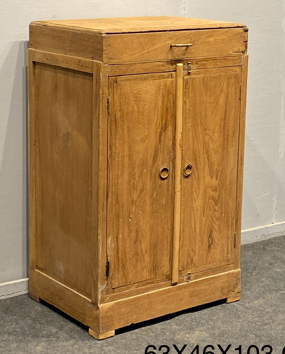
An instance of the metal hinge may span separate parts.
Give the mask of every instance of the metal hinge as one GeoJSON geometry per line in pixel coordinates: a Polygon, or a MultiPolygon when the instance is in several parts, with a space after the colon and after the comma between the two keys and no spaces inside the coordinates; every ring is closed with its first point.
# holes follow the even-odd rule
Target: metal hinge
{"type": "Polygon", "coordinates": [[[107,110],[108,116],[110,113],[110,100],[111,99],[107,98],[107,110]]]}
{"type": "Polygon", "coordinates": [[[239,100],[241,100],[242,92],[242,85],[240,85],[239,94],[239,100]]]}
{"type": "Polygon", "coordinates": [[[110,268],[110,263],[108,259],[107,258],[106,267],[106,278],[110,277],[109,276],[110,268]]]}
{"type": "Polygon", "coordinates": [[[236,231],[234,234],[234,248],[236,248],[236,231]]]}
{"type": "Polygon", "coordinates": [[[192,273],[188,272],[186,277],[186,281],[188,284],[191,280],[191,274],[192,273]]]}
{"type": "Polygon", "coordinates": [[[187,69],[188,75],[190,75],[192,67],[191,66],[191,62],[188,62],[187,65],[187,69]]]}

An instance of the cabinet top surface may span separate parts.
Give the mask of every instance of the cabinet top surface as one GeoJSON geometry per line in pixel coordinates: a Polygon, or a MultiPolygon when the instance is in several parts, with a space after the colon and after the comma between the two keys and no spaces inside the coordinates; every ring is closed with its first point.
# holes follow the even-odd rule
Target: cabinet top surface
{"type": "Polygon", "coordinates": [[[101,33],[118,33],[141,32],[163,31],[176,30],[201,29],[234,28],[244,27],[245,24],[210,20],[167,16],[160,16],[158,17],[136,17],[114,18],[86,19],[60,20],[38,21],[31,23],[37,25],[59,27],[72,29],[73,28],[101,33]]]}

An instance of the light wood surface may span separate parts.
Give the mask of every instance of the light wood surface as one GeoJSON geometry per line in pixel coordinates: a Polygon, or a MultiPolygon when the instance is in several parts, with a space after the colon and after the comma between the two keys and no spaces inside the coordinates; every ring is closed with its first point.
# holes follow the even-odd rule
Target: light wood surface
{"type": "MultiPolygon", "coordinates": [[[[31,286],[29,289],[29,297],[33,299],[35,301],[39,303],[41,302],[39,297],[38,294],[34,293],[33,290],[34,290],[31,286]]],[[[33,268],[30,269],[34,270],[33,268]]]]}
{"type": "MultiPolygon", "coordinates": [[[[140,63],[114,64],[108,66],[108,76],[116,76],[136,74],[141,74],[159,72],[164,72],[175,71],[176,67],[175,61],[158,61],[160,62],[140,63]]],[[[182,60],[184,70],[187,70],[187,65],[190,60],[192,70],[200,69],[204,69],[224,67],[241,66],[242,56],[230,56],[232,57],[202,58],[182,60]]]]}
{"type": "Polygon", "coordinates": [[[93,337],[99,340],[105,339],[111,337],[115,335],[115,331],[113,330],[105,333],[99,334],[101,333],[98,333],[90,328],[89,329],[89,334],[93,337]]]}
{"type": "Polygon", "coordinates": [[[91,257],[90,251],[91,241],[90,237],[91,229],[91,168],[92,156],[91,152],[92,142],[92,75],[85,73],[39,63],[35,63],[34,98],[36,102],[34,109],[34,113],[37,126],[37,144],[39,148],[37,152],[36,179],[37,186],[36,193],[36,201],[37,229],[36,233],[37,255],[37,267],[46,271],[85,294],[90,295],[91,291],[90,265],[91,257]]]}
{"type": "MultiPolygon", "coordinates": [[[[93,271],[97,273],[98,281],[96,285],[98,290],[98,304],[103,301],[107,291],[106,263],[107,261],[107,209],[108,187],[108,179],[107,175],[108,165],[108,120],[107,101],[109,96],[108,77],[105,66],[102,64],[102,71],[100,74],[100,79],[101,83],[100,88],[100,107],[98,108],[98,102],[94,101],[93,111],[98,109],[99,113],[99,117],[95,116],[93,124],[97,126],[98,130],[98,166],[94,165],[94,175],[97,175],[98,181],[98,200],[93,200],[94,204],[99,203],[96,207],[98,222],[98,226],[97,230],[94,230],[94,235],[95,239],[93,241],[97,247],[98,263],[93,271]]],[[[97,154],[97,150],[93,150],[93,154],[97,154]]]]}
{"type": "Polygon", "coordinates": [[[33,53],[29,49],[28,54],[28,138],[29,136],[28,145],[28,169],[29,191],[29,258],[29,265],[32,269],[36,267],[36,227],[37,229],[36,220],[36,168],[35,170],[36,162],[36,126],[34,110],[34,96],[35,92],[34,71],[33,53]]]}
{"type": "Polygon", "coordinates": [[[235,282],[234,285],[233,290],[229,295],[226,302],[229,303],[235,302],[240,300],[241,296],[241,274],[235,278],[235,282]]]}
{"type": "Polygon", "coordinates": [[[29,294],[35,294],[39,298],[58,308],[62,311],[68,314],[85,325],[94,328],[99,328],[99,311],[98,307],[91,303],[90,299],[77,292],[60,281],[57,281],[52,277],[39,270],[30,269],[29,276],[29,294]]]}
{"type": "MultiPolygon", "coordinates": [[[[93,89],[92,96],[93,100],[92,133],[92,145],[91,152],[92,156],[91,177],[92,194],[91,201],[91,222],[92,231],[90,236],[91,238],[91,270],[93,270],[91,273],[91,299],[94,304],[98,304],[100,295],[99,288],[98,286],[100,277],[98,264],[100,264],[101,255],[99,251],[100,247],[100,236],[98,231],[100,227],[99,210],[100,191],[99,172],[98,174],[99,166],[99,151],[100,145],[99,141],[100,137],[99,133],[100,131],[100,124],[102,120],[102,116],[101,112],[104,100],[102,91],[103,71],[102,63],[93,61],[93,89]]],[[[102,189],[105,185],[101,185],[102,189]]]]}
{"type": "MultiPolygon", "coordinates": [[[[49,276],[38,270],[30,269],[30,287],[33,294],[37,294],[40,298],[58,308],[62,311],[70,315],[82,323],[89,327],[89,334],[98,339],[102,339],[114,335],[114,330],[128,325],[132,323],[138,323],[156,317],[219,300],[228,298],[229,294],[233,294],[240,281],[240,269],[207,277],[190,282],[153,291],[103,304],[97,307],[87,298],[49,276]]],[[[229,296],[229,303],[231,299],[229,296]]]]}
{"type": "Polygon", "coordinates": [[[170,278],[170,252],[173,223],[173,187],[174,169],[173,160],[174,108],[175,82],[173,73],[162,74],[118,77],[110,80],[110,109],[108,145],[108,218],[107,222],[108,244],[108,258],[110,262],[110,281],[113,288],[121,287],[126,285],[157,278],[170,278]],[[170,175],[164,181],[160,177],[160,171],[163,167],[167,167],[170,175]]]}
{"type": "Polygon", "coordinates": [[[248,53],[247,52],[248,46],[248,29],[245,25],[244,30],[244,36],[245,50],[244,54],[248,53]]]}
{"type": "Polygon", "coordinates": [[[197,268],[218,267],[220,265],[232,262],[233,237],[235,230],[237,165],[238,149],[238,137],[240,106],[239,93],[241,81],[241,67],[229,68],[199,70],[193,71],[190,75],[185,77],[184,111],[183,122],[183,166],[189,163],[193,166],[192,173],[189,177],[183,177],[182,187],[180,269],[187,269],[192,272],[197,268]]]}
{"type": "Polygon", "coordinates": [[[112,63],[143,62],[169,60],[173,60],[198,57],[213,57],[222,56],[239,55],[246,51],[247,43],[244,38],[244,29],[241,27],[235,28],[218,28],[213,30],[205,29],[197,31],[192,30],[174,31],[167,31],[136,33],[101,34],[82,28],[68,28],[68,26],[53,25],[49,25],[39,22],[33,22],[30,26],[30,36],[29,47],[37,50],[71,56],[112,63]],[[175,47],[171,48],[171,44],[178,44],[181,43],[191,43],[192,47],[175,47]]]}
{"type": "Polygon", "coordinates": [[[179,249],[180,229],[181,221],[180,223],[181,209],[181,174],[182,152],[182,122],[183,100],[183,64],[179,62],[176,66],[176,106],[175,135],[175,171],[174,200],[174,224],[173,239],[172,262],[172,283],[173,285],[177,284],[178,280],[179,258],[179,249]]]}
{"type": "Polygon", "coordinates": [[[182,60],[186,58],[213,57],[221,56],[240,55],[244,52],[245,48],[244,39],[244,31],[240,28],[234,28],[230,29],[205,30],[197,31],[178,31],[142,33],[122,34],[107,35],[104,41],[104,61],[111,63],[138,62],[170,60],[182,60]],[[191,43],[192,47],[169,47],[175,43],[191,43]]]}
{"type": "Polygon", "coordinates": [[[242,187],[244,151],[246,86],[248,65],[247,49],[248,30],[243,24],[169,17],[147,18],[74,20],[33,22],[30,26],[29,73],[29,191],[30,274],[29,295],[37,301],[43,299],[88,326],[90,335],[102,339],[112,336],[117,328],[225,298],[229,303],[240,299],[240,246],[242,187]],[[182,174],[187,163],[192,164],[192,173],[187,177],[182,174]],[[185,47],[170,47],[184,42],[185,47]]]}
{"type": "Polygon", "coordinates": [[[236,238],[235,259],[235,263],[236,267],[240,267],[240,260],[241,234],[241,228],[242,208],[243,186],[243,175],[244,159],[245,137],[245,128],[246,110],[247,88],[248,62],[248,55],[244,55],[243,60],[242,75],[241,98],[240,105],[239,132],[238,170],[237,187],[237,191],[236,224],[236,238]]]}
{"type": "Polygon", "coordinates": [[[230,293],[235,289],[237,279],[240,279],[240,269],[235,271],[224,273],[175,286],[170,287],[147,293],[132,297],[100,305],[100,330],[104,333],[111,330],[147,320],[151,318],[168,314],[204,304],[227,298],[230,293]]]}
{"type": "Polygon", "coordinates": [[[71,56],[59,54],[51,53],[33,49],[28,49],[31,54],[34,62],[53,65],[59,67],[61,67],[79,71],[82,72],[93,73],[93,69],[94,61],[80,58],[75,58],[71,56]]]}
{"type": "Polygon", "coordinates": [[[199,19],[168,16],[149,16],[145,17],[135,17],[115,18],[93,19],[58,20],[40,21],[33,22],[33,24],[48,26],[56,26],[64,28],[84,29],[100,33],[111,33],[134,32],[160,31],[177,30],[194,29],[217,28],[227,28],[244,27],[243,23],[234,23],[230,22],[199,19]]]}
{"type": "MultiPolygon", "coordinates": [[[[126,287],[115,289],[113,293],[106,296],[104,303],[117,301],[123,298],[127,298],[154,291],[161,289],[166,288],[172,285],[172,281],[170,280],[162,281],[164,280],[158,280],[157,283],[152,283],[144,284],[138,283],[132,284],[128,287],[126,287]]],[[[224,264],[226,265],[219,266],[204,270],[196,269],[195,272],[190,274],[190,280],[196,280],[215,275],[231,271],[236,269],[234,264],[224,264]]],[[[178,284],[189,283],[188,274],[188,270],[179,272],[178,284]]]]}
{"type": "Polygon", "coordinates": [[[103,57],[103,38],[101,35],[87,31],[77,30],[72,30],[65,28],[46,26],[42,24],[31,23],[29,31],[29,48],[47,52],[56,53],[71,56],[101,61],[103,57]]]}

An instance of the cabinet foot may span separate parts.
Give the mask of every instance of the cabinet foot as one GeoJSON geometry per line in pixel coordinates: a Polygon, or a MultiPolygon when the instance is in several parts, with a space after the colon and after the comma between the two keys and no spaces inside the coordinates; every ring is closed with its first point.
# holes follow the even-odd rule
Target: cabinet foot
{"type": "Polygon", "coordinates": [[[241,276],[237,277],[233,291],[230,293],[226,301],[228,303],[230,303],[235,302],[240,300],[241,296],[241,281],[240,277],[241,276]]]}
{"type": "Polygon", "coordinates": [[[29,292],[29,297],[35,301],[39,303],[40,303],[40,299],[38,295],[35,294],[30,291],[29,292]]]}
{"type": "Polygon", "coordinates": [[[241,297],[240,293],[234,293],[232,294],[227,298],[226,303],[230,303],[234,302],[239,301],[241,297]]]}
{"type": "Polygon", "coordinates": [[[115,335],[115,331],[114,330],[112,331],[107,332],[103,333],[100,334],[96,332],[90,328],[89,329],[89,335],[90,335],[98,340],[107,339],[105,338],[111,337],[115,335]]]}
{"type": "Polygon", "coordinates": [[[236,290],[231,293],[230,294],[227,299],[227,304],[230,304],[232,302],[239,301],[240,299],[240,286],[241,285],[237,286],[236,290]]]}

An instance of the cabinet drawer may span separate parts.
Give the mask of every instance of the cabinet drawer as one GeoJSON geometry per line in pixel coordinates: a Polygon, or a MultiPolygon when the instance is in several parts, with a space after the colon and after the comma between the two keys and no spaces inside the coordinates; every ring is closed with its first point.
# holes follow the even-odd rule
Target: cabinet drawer
{"type": "Polygon", "coordinates": [[[241,53],[245,51],[244,32],[244,28],[232,28],[228,29],[214,29],[210,30],[155,32],[142,33],[114,34],[107,35],[104,42],[105,58],[109,63],[140,62],[168,60],[176,60],[188,58],[203,57],[227,56],[241,53]],[[191,46],[179,47],[172,47],[173,44],[191,44],[191,46]]]}

